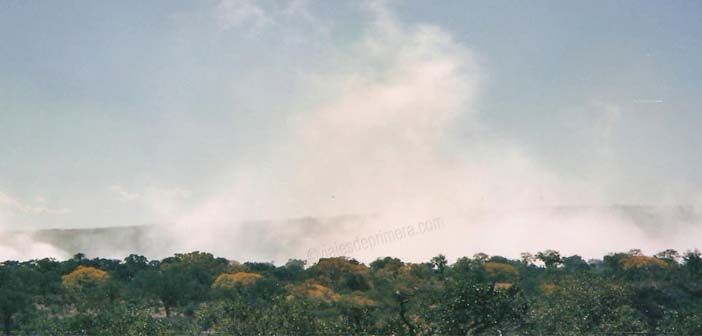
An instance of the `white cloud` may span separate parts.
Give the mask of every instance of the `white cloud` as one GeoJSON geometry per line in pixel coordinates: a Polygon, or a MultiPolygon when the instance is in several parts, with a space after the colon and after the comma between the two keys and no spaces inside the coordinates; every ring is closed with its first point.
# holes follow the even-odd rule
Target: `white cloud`
{"type": "MultiPolygon", "coordinates": [[[[464,159],[444,150],[446,137],[457,120],[478,123],[479,117],[473,106],[479,90],[480,70],[470,50],[454,40],[450,34],[435,25],[406,25],[398,21],[383,3],[372,2],[367,6],[372,19],[360,39],[349,45],[340,46],[338,65],[330,72],[309,74],[308,94],[325,97],[321,103],[295,111],[287,139],[274,148],[266,170],[260,170],[260,162],[251,162],[251,170],[240,168],[235,179],[207,201],[178,219],[170,232],[175,240],[174,250],[204,249],[228,256],[250,253],[245,246],[235,245],[225,239],[237,230],[237,223],[254,218],[285,218],[307,216],[328,216],[348,214],[373,215],[373,219],[354,226],[354,233],[342,230],[322,235],[310,231],[295,252],[286,249],[284,258],[306,250],[305,241],[313,241],[314,247],[326,241],[339,241],[350,234],[359,235],[435,217],[445,218],[448,226],[445,237],[426,237],[427,241],[419,247],[407,248],[397,245],[391,254],[413,259],[425,258],[439,252],[465,251],[467,244],[481,242],[478,232],[486,223],[475,219],[477,208],[499,211],[552,204],[570,196],[589,197],[588,190],[575,189],[570,181],[560,181],[541,168],[516,146],[477,141],[464,148],[471,157],[464,159]]],[[[527,225],[536,225],[541,218],[532,218],[527,225]]],[[[510,239],[521,242],[516,236],[505,235],[510,239]]]]}
{"type": "Polygon", "coordinates": [[[117,194],[121,200],[126,201],[130,201],[138,199],[142,196],[141,194],[127,191],[124,187],[118,185],[114,185],[110,187],[110,191],[111,191],[117,194]]]}
{"type": "Polygon", "coordinates": [[[252,28],[259,29],[264,27],[272,23],[273,19],[256,1],[246,0],[221,0],[217,6],[215,12],[220,28],[225,30],[246,25],[252,28]]]}
{"type": "MultiPolygon", "coordinates": [[[[384,2],[367,2],[370,19],[359,34],[322,40],[300,32],[328,30],[324,25],[306,26],[319,20],[310,14],[305,2],[268,3],[240,0],[222,0],[214,11],[221,30],[263,31],[281,41],[300,38],[325,51],[320,72],[308,72],[311,67],[289,68],[291,75],[299,73],[299,92],[312,98],[301,104],[289,104],[292,118],[280,137],[284,139],[249,162],[237,163],[231,178],[218,177],[218,188],[199,204],[190,198],[191,193],[184,189],[147,186],[136,189],[113,184],[109,189],[117,199],[150,212],[156,221],[176,223],[154,236],[154,242],[172,243],[156,250],[159,255],[198,249],[236,258],[259,259],[264,242],[242,230],[241,224],[245,220],[354,214],[367,217],[361,222],[316,233],[313,229],[278,227],[266,237],[274,237],[270,250],[278,251],[274,258],[304,257],[309,248],[406,225],[441,216],[447,226],[435,235],[426,235],[419,240],[353,256],[368,259],[384,254],[422,261],[435,254],[468,255],[479,250],[516,256],[518,252],[548,247],[594,255],[620,248],[625,244],[650,243],[637,227],[613,214],[593,211],[571,215],[552,215],[550,206],[573,203],[598,204],[600,194],[595,185],[559,176],[544,167],[518,144],[482,138],[473,133],[458,151],[447,144],[446,138],[459,122],[481,130],[481,115],[473,107],[479,95],[482,72],[471,51],[437,25],[402,23],[384,2]],[[306,21],[290,24],[296,16],[306,21]],[[593,244],[600,237],[608,239],[593,244]]],[[[604,138],[615,132],[622,114],[616,106],[604,106],[598,135],[604,138]]],[[[262,75],[261,82],[244,84],[269,99],[279,98],[266,93],[270,78],[262,75]]]]}
{"type": "Polygon", "coordinates": [[[67,208],[55,208],[46,205],[42,198],[38,198],[38,204],[32,204],[24,202],[12,197],[6,193],[0,192],[0,208],[4,208],[9,211],[17,212],[21,213],[39,215],[57,215],[66,214],[71,211],[67,208]]]}
{"type": "Polygon", "coordinates": [[[158,198],[181,199],[190,197],[191,192],[182,188],[176,187],[168,187],[164,188],[156,187],[149,187],[140,192],[135,192],[127,190],[125,187],[118,185],[114,185],[109,188],[109,190],[118,195],[121,200],[130,201],[154,197],[158,198]]]}
{"type": "Polygon", "coordinates": [[[292,36],[291,31],[304,26],[307,33],[320,34],[327,33],[327,28],[314,16],[309,12],[309,4],[307,0],[294,0],[278,1],[265,4],[259,1],[247,0],[220,0],[213,13],[220,29],[224,31],[236,29],[248,33],[257,33],[267,30],[282,30],[278,37],[282,39],[288,39],[292,36]]]}
{"type": "Polygon", "coordinates": [[[173,219],[183,207],[183,201],[189,198],[192,193],[188,190],[177,187],[158,187],[150,186],[140,191],[132,191],[120,185],[113,185],[108,189],[113,193],[122,201],[127,202],[133,202],[146,209],[153,212],[157,219],[163,221],[168,221],[173,219]]]}
{"type": "Polygon", "coordinates": [[[23,260],[47,258],[47,257],[63,259],[67,258],[69,254],[49,244],[36,241],[29,234],[15,233],[10,236],[4,236],[0,232],[0,261],[11,260],[23,260]]]}

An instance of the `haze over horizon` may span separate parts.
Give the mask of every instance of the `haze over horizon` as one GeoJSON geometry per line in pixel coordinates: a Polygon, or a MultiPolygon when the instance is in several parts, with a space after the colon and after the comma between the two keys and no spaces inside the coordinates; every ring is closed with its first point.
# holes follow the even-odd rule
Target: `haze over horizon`
{"type": "MultiPolygon", "coordinates": [[[[442,230],[351,254],[363,259],[390,254],[418,261],[443,252],[453,258],[479,251],[508,254],[550,248],[591,256],[628,248],[641,248],[650,253],[660,248],[699,248],[702,169],[702,113],[702,23],[697,17],[702,3],[602,2],[595,6],[584,3],[447,2],[438,7],[422,1],[379,1],[347,2],[215,0],[198,2],[178,1],[129,2],[116,4],[69,1],[58,3],[7,2],[0,4],[0,190],[0,231],[28,231],[49,228],[84,228],[158,224],[168,228],[144,237],[160,255],[197,249],[242,259],[304,257],[310,250],[441,217],[442,230]],[[238,224],[253,219],[325,218],[348,215],[374,215],[369,219],[333,228],[281,225],[256,229],[238,224]],[[657,211],[656,235],[639,225],[640,220],[602,209],[621,204],[667,209],[685,205],[693,215],[657,211]],[[565,214],[550,211],[563,205],[593,209],[565,214]]],[[[0,246],[0,259],[66,255],[29,240],[0,246]]]]}

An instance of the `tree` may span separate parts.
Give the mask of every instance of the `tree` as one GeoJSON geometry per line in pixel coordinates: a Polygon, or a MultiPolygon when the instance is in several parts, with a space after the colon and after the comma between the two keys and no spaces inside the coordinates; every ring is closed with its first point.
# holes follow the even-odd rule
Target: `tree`
{"type": "Polygon", "coordinates": [[[554,282],[542,283],[539,295],[535,297],[530,306],[528,320],[532,326],[532,332],[536,334],[558,334],[566,330],[575,334],[596,334],[620,332],[641,332],[646,330],[644,318],[632,308],[630,299],[634,291],[623,283],[592,275],[569,275],[554,282]],[[634,318],[636,323],[622,322],[624,318],[634,318]],[[629,306],[625,310],[619,311],[617,309],[624,306],[629,306]]]}
{"type": "Polygon", "coordinates": [[[367,290],[370,288],[368,280],[369,269],[364,265],[354,259],[350,259],[343,257],[335,257],[331,258],[321,258],[318,263],[306,270],[306,273],[320,281],[327,286],[339,291],[367,290]]]}
{"type": "Polygon", "coordinates": [[[19,313],[30,309],[31,305],[31,298],[25,291],[22,279],[17,275],[17,267],[4,264],[0,266],[0,317],[2,318],[4,334],[10,335],[13,327],[13,323],[15,316],[19,313]]]}
{"type": "Polygon", "coordinates": [[[237,335],[262,334],[390,334],[398,335],[473,334],[497,335],[502,334],[701,334],[702,257],[699,251],[689,251],[682,256],[682,263],[675,262],[675,251],[667,250],[654,256],[647,256],[637,250],[607,255],[602,261],[585,263],[580,256],[561,257],[557,251],[547,250],[537,255],[545,267],[503,257],[478,254],[474,258],[460,257],[451,265],[442,254],[425,263],[412,263],[389,257],[374,260],[369,267],[349,257],[323,258],[307,270],[303,261],[293,260],[278,268],[271,263],[239,263],[200,252],[178,254],[159,261],[132,254],[123,260],[77,257],[64,261],[48,259],[0,262],[0,322],[5,333],[34,334],[84,334],[129,335],[185,333],[190,334],[223,333],[237,335]],[[165,316],[153,310],[165,310],[165,316]]]}
{"type": "Polygon", "coordinates": [[[507,263],[489,261],[482,265],[483,269],[487,272],[493,282],[508,283],[512,283],[516,281],[519,275],[515,267],[507,263]]]}
{"type": "Polygon", "coordinates": [[[296,281],[300,280],[304,277],[304,273],[306,262],[307,261],[295,259],[290,259],[285,265],[277,268],[272,272],[279,280],[284,281],[296,281]]]}
{"type": "Polygon", "coordinates": [[[656,258],[667,260],[671,262],[676,264],[680,261],[681,257],[677,250],[673,249],[667,249],[665,250],[660,252],[656,254],[656,258]]]}
{"type": "Polygon", "coordinates": [[[149,294],[158,298],[162,305],[167,316],[171,316],[172,308],[181,305],[193,305],[206,300],[215,275],[223,272],[229,266],[229,262],[223,258],[215,258],[212,254],[197,251],[183,254],[177,254],[173,257],[164,259],[157,268],[143,273],[139,281],[144,291],[149,294]]]}
{"type": "Polygon", "coordinates": [[[439,254],[431,259],[431,263],[436,271],[442,277],[448,264],[448,262],[445,256],[441,254],[439,254]]]}
{"type": "Polygon", "coordinates": [[[526,312],[526,304],[522,297],[518,286],[511,286],[507,288],[497,288],[494,283],[480,281],[479,279],[462,278],[449,280],[438,304],[439,308],[435,317],[438,321],[438,328],[433,332],[440,334],[460,335],[488,333],[495,334],[501,334],[511,330],[519,330],[526,312]]]}
{"type": "Polygon", "coordinates": [[[559,264],[563,263],[559,252],[551,249],[536,253],[536,258],[544,263],[545,266],[550,269],[556,268],[559,264]]]}
{"type": "Polygon", "coordinates": [[[170,317],[172,309],[179,303],[184,301],[188,295],[192,295],[193,287],[196,283],[190,282],[186,275],[179,272],[177,268],[166,268],[142,273],[141,281],[144,291],[151,296],[155,296],[160,302],[165,311],[166,317],[170,317]]]}
{"type": "Polygon", "coordinates": [[[62,277],[62,283],[64,287],[79,289],[89,287],[95,287],[105,283],[111,278],[106,272],[96,268],[87,266],[78,266],[74,271],[62,277]]]}
{"type": "Polygon", "coordinates": [[[688,251],[683,258],[684,266],[688,273],[694,277],[702,275],[702,254],[697,249],[693,251],[688,251]]]}
{"type": "Polygon", "coordinates": [[[589,264],[581,257],[577,255],[562,258],[562,261],[565,271],[571,273],[585,272],[590,268],[589,264]]]}
{"type": "Polygon", "coordinates": [[[234,274],[227,273],[223,273],[218,276],[215,280],[212,286],[213,288],[226,289],[231,289],[236,288],[239,286],[243,286],[248,287],[253,285],[263,277],[259,274],[255,273],[243,272],[239,272],[234,274]]]}
{"type": "Polygon", "coordinates": [[[698,305],[697,306],[685,307],[679,310],[670,309],[665,312],[664,317],[657,328],[657,333],[663,335],[663,334],[678,335],[698,335],[702,334],[702,307],[698,305]]]}
{"type": "Polygon", "coordinates": [[[379,258],[369,264],[371,272],[377,272],[384,269],[394,273],[396,273],[404,264],[400,259],[396,258],[388,257],[383,258],[379,258]]]}
{"type": "Polygon", "coordinates": [[[115,298],[117,294],[116,292],[117,288],[110,282],[111,278],[108,273],[100,269],[94,267],[79,265],[76,269],[62,277],[62,286],[65,290],[76,306],[78,310],[87,312],[92,309],[100,307],[112,302],[115,298]]]}
{"type": "Polygon", "coordinates": [[[116,273],[119,279],[123,280],[128,282],[134,279],[140,272],[144,272],[150,268],[149,261],[146,257],[139,255],[131,254],[122,261],[121,265],[117,269],[116,273]]]}
{"type": "Polygon", "coordinates": [[[407,306],[410,301],[411,295],[402,292],[398,290],[396,291],[394,296],[397,301],[399,305],[399,309],[398,313],[401,320],[407,329],[406,332],[409,335],[416,335],[416,328],[410,321],[407,316],[407,306]]]}
{"type": "Polygon", "coordinates": [[[490,256],[484,253],[480,252],[475,254],[474,253],[473,258],[474,260],[480,263],[482,263],[488,260],[490,256]]]}
{"type": "Polygon", "coordinates": [[[317,306],[306,300],[298,298],[290,299],[275,298],[264,303],[256,303],[252,304],[241,297],[233,297],[227,300],[219,300],[205,304],[196,314],[195,318],[199,325],[214,333],[220,333],[228,335],[297,335],[322,333],[322,327],[313,314],[317,306]]]}
{"type": "Polygon", "coordinates": [[[533,265],[536,259],[531,253],[527,252],[524,252],[520,253],[520,259],[523,265],[524,264],[526,266],[533,265]]]}

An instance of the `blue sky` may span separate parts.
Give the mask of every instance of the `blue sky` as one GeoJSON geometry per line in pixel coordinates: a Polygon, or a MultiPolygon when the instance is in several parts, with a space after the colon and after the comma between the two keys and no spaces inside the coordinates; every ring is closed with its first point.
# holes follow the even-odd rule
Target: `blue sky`
{"type": "MultiPolygon", "coordinates": [[[[78,1],[46,2],[7,1],[0,3],[0,228],[9,230],[54,227],[79,227],[146,224],[177,220],[208,201],[245,170],[271,171],[268,179],[284,185],[295,176],[275,173],[302,167],[292,161],[273,159],[284,150],[298,116],[337,98],[330,78],[349,76],[376,67],[386,67],[382,60],[359,58],[358,44],[369,32],[379,13],[368,10],[368,3],[349,1],[144,1],[100,2],[78,1]]],[[[481,160],[500,161],[504,151],[517,150],[556,184],[566,180],[594,186],[605,203],[698,203],[700,189],[702,104],[702,4],[696,1],[599,1],[593,2],[517,1],[396,1],[383,5],[400,27],[433,27],[469,53],[476,69],[467,71],[476,84],[467,113],[460,114],[442,132],[441,150],[454,157],[471,157],[475,141],[482,144],[481,160]]],[[[262,218],[285,216],[272,209],[255,213],[262,218]]],[[[587,203],[592,201],[575,197],[557,203],[587,203]]],[[[293,214],[316,215],[314,206],[293,214]]]]}

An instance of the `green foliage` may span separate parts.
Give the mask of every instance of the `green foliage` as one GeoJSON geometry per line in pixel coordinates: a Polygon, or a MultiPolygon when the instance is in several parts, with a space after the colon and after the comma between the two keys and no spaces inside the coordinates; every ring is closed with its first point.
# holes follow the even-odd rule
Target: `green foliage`
{"type": "Polygon", "coordinates": [[[536,259],[542,261],[547,268],[554,268],[563,262],[562,261],[561,256],[559,252],[552,250],[544,250],[546,251],[539,252],[535,255],[536,259]]]}
{"type": "Polygon", "coordinates": [[[702,334],[702,306],[698,305],[692,307],[688,307],[681,311],[671,310],[665,312],[664,316],[657,329],[657,332],[661,334],[690,335],[697,335],[702,334]]]}
{"type": "Polygon", "coordinates": [[[642,316],[630,307],[634,292],[630,286],[594,275],[582,276],[567,275],[551,283],[544,283],[541,287],[541,294],[531,299],[529,320],[534,323],[533,328],[544,334],[553,334],[567,332],[574,334],[633,332],[638,332],[645,329],[645,323],[642,316]]]}
{"type": "Polygon", "coordinates": [[[440,334],[460,335],[488,333],[495,334],[502,333],[506,331],[519,330],[524,323],[523,319],[526,312],[526,305],[517,287],[497,288],[494,283],[463,277],[456,279],[450,279],[441,296],[436,313],[437,327],[436,332],[440,334]]]}
{"type": "Polygon", "coordinates": [[[3,329],[6,334],[10,334],[17,316],[17,315],[31,308],[31,300],[29,295],[26,291],[25,285],[20,277],[21,273],[21,268],[4,265],[0,267],[0,318],[2,319],[3,329]]]}
{"type": "Polygon", "coordinates": [[[452,264],[441,254],[424,263],[409,263],[390,257],[374,260],[369,266],[346,257],[323,258],[309,268],[303,260],[291,260],[284,265],[254,262],[241,264],[201,252],[178,254],[162,260],[152,260],[133,254],[123,260],[91,259],[81,254],[62,262],[50,259],[0,262],[0,316],[5,334],[99,335],[160,335],[218,333],[231,335],[272,334],[300,335],[304,334],[485,335],[508,334],[702,334],[702,258],[698,250],[681,253],[670,249],[649,257],[637,250],[607,255],[600,261],[585,261],[579,256],[561,256],[558,251],[546,250],[533,256],[525,252],[519,260],[479,253],[472,258],[462,257],[452,264]]]}
{"type": "Polygon", "coordinates": [[[112,305],[98,312],[72,315],[60,318],[46,314],[37,314],[32,321],[21,329],[21,333],[30,335],[37,334],[62,334],[69,335],[78,333],[86,335],[112,335],[116,336],[127,335],[151,335],[166,334],[168,330],[168,322],[151,317],[152,310],[145,307],[122,305],[112,305]]]}
{"type": "Polygon", "coordinates": [[[448,264],[448,261],[444,255],[440,254],[431,259],[431,264],[432,264],[434,268],[438,273],[443,275],[448,264]]]}
{"type": "Polygon", "coordinates": [[[284,334],[295,334],[312,333],[320,330],[319,321],[312,315],[314,311],[313,306],[310,302],[299,299],[287,299],[279,297],[263,302],[251,302],[242,296],[235,296],[225,300],[218,300],[209,302],[202,305],[196,314],[195,319],[202,330],[215,332],[230,335],[284,334]]]}
{"type": "Polygon", "coordinates": [[[334,258],[322,258],[308,270],[310,275],[317,279],[329,287],[339,291],[369,290],[369,285],[367,277],[369,272],[368,268],[354,259],[350,259],[342,257],[334,258]]]}

